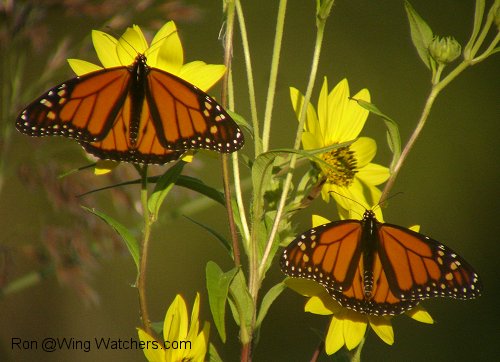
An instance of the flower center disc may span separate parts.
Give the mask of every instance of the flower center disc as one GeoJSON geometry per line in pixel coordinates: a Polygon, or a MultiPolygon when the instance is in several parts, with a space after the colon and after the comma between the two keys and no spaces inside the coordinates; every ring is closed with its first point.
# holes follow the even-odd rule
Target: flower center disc
{"type": "Polygon", "coordinates": [[[350,186],[357,172],[356,168],[357,164],[357,161],[352,150],[348,147],[343,147],[321,154],[320,158],[333,167],[322,167],[323,171],[329,182],[339,186],[343,186],[347,187],[350,186]]]}

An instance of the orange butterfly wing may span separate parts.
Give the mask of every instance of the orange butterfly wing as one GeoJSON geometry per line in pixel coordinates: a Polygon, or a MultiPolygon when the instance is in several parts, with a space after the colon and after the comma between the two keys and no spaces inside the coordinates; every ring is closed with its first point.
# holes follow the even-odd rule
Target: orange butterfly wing
{"type": "Polygon", "coordinates": [[[232,152],[241,148],[244,142],[243,134],[231,117],[209,96],[193,85],[171,74],[158,69],[148,67],[144,55],[138,55],[135,62],[129,67],[120,67],[104,69],[74,78],[55,87],[29,105],[20,115],[15,123],[18,130],[31,136],[60,135],[78,140],[85,150],[101,158],[142,163],[165,163],[179,158],[187,149],[198,148],[205,148],[223,152],[232,152]]]}
{"type": "Polygon", "coordinates": [[[161,144],[170,149],[182,149],[203,148],[225,153],[233,152],[243,147],[244,139],[241,130],[223,108],[212,98],[195,86],[178,77],[156,68],[151,68],[148,75],[148,86],[146,90],[146,97],[155,127],[161,144]]]}
{"type": "Polygon", "coordinates": [[[364,313],[374,315],[396,315],[414,307],[422,300],[436,296],[446,296],[461,299],[470,299],[480,295],[481,285],[478,277],[470,265],[450,249],[434,240],[413,231],[395,225],[378,223],[371,212],[366,212],[364,221],[348,220],[333,222],[311,229],[297,238],[284,250],[281,260],[281,268],[287,275],[315,280],[326,288],[330,295],[343,306],[364,313]],[[369,227],[365,222],[373,222],[374,233],[369,241],[372,245],[363,245],[363,229],[369,227]],[[365,254],[369,255],[373,251],[371,268],[365,265],[365,254]]]}
{"type": "Polygon", "coordinates": [[[392,290],[403,300],[420,300],[437,296],[450,297],[458,299],[470,299],[479,296],[482,288],[477,274],[468,263],[451,249],[435,240],[411,230],[390,224],[379,224],[378,230],[379,242],[379,253],[392,290]]]}

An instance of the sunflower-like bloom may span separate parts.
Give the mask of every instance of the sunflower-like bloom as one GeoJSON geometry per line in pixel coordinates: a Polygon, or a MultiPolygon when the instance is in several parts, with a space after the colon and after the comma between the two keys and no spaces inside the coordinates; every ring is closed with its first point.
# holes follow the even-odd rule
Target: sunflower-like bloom
{"type": "MultiPolygon", "coordinates": [[[[350,99],[350,93],[347,78],[340,81],[329,94],[326,76],[319,97],[317,110],[309,103],[302,138],[302,143],[305,150],[317,149],[350,141],[357,140],[348,146],[335,149],[318,156],[325,162],[318,163],[323,177],[326,181],[322,189],[322,198],[328,202],[332,196],[339,207],[340,218],[359,218],[371,205],[376,204],[379,200],[381,192],[376,186],[386,181],[389,176],[388,168],[371,162],[375,156],[377,148],[374,140],[367,137],[358,137],[365,123],[369,112],[350,99]],[[355,199],[360,205],[350,202],[355,199]]],[[[297,89],[290,87],[291,100],[296,114],[299,118],[305,98],[297,89]]],[[[363,89],[352,98],[370,102],[370,95],[368,89],[363,89]]],[[[381,215],[377,212],[377,219],[382,220],[381,215]]]]}
{"type": "Polygon", "coordinates": [[[210,326],[208,322],[204,323],[203,329],[199,332],[199,315],[200,297],[197,293],[191,314],[191,322],[189,320],[186,303],[180,295],[177,295],[167,311],[164,321],[163,328],[163,341],[158,341],[142,329],[138,328],[138,335],[143,345],[148,347],[143,349],[145,355],[149,362],[180,362],[185,361],[200,362],[204,362],[209,340],[209,332],[210,326]]]}
{"type": "MultiPolygon", "coordinates": [[[[214,85],[225,73],[225,65],[207,64],[202,61],[195,61],[184,64],[184,54],[182,45],[174,21],[169,21],[158,31],[149,45],[140,27],[136,25],[128,28],[122,36],[118,39],[104,32],[96,30],[92,30],[92,41],[98,57],[104,67],[79,59],[68,59],[69,64],[75,73],[79,76],[105,68],[124,66],[130,66],[140,53],[146,57],[148,66],[160,69],[175,75],[205,91],[214,85]]],[[[100,161],[95,174],[103,174],[108,172],[117,162],[107,160],[100,161]]],[[[192,155],[183,157],[183,161],[191,161],[192,155]]]]}
{"type": "MultiPolygon", "coordinates": [[[[120,66],[128,66],[133,64],[138,54],[143,54],[147,59],[148,66],[164,70],[181,78],[205,91],[215,84],[223,75],[225,71],[225,65],[206,64],[202,61],[195,61],[184,64],[184,54],[182,45],[174,21],[169,21],[158,31],[149,45],[140,27],[136,25],[130,26],[118,40],[111,35],[97,30],[92,30],[92,40],[98,57],[104,68],[108,68],[120,66]]],[[[81,75],[102,69],[102,67],[86,61],[77,59],[68,59],[70,66],[77,75],[81,75]]]]}
{"type": "MultiPolygon", "coordinates": [[[[305,311],[320,315],[332,315],[325,341],[325,352],[330,355],[336,352],[345,345],[348,350],[352,350],[358,346],[365,336],[368,325],[379,336],[381,340],[390,345],[394,344],[394,332],[391,323],[391,316],[374,316],[360,313],[343,307],[330,296],[325,288],[315,281],[301,278],[290,278],[285,280],[286,285],[300,294],[309,298],[305,305],[305,311]]],[[[417,306],[404,314],[420,322],[425,323],[432,324],[433,320],[423,307],[417,306]]],[[[329,222],[329,220],[313,214],[313,227],[321,225],[329,222]]],[[[415,232],[417,227],[412,227],[415,232]]]]}

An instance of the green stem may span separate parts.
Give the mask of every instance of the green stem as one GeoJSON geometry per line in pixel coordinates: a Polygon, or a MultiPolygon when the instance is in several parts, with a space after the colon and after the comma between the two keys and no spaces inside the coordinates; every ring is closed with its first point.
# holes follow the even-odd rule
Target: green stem
{"type": "Polygon", "coordinates": [[[479,56],[473,59],[472,58],[471,65],[474,65],[482,61],[492,54],[491,53],[496,47],[500,40],[500,33],[497,33],[497,34],[492,42],[486,50],[479,56]]]}
{"type": "Polygon", "coordinates": [[[235,223],[231,199],[230,179],[229,172],[229,155],[225,154],[221,156],[222,160],[223,182],[224,188],[224,192],[225,204],[228,216],[229,226],[231,237],[232,243],[233,259],[236,267],[240,267],[241,265],[240,253],[238,240],[238,236],[235,223]]]}
{"type": "Polygon", "coordinates": [[[285,16],[287,4],[287,0],[280,0],[278,11],[273,52],[271,64],[268,93],[266,99],[266,105],[263,126],[263,134],[262,141],[263,152],[267,151],[269,147],[269,143],[271,124],[272,112],[274,103],[278,70],[283,33],[285,16]]]}
{"type": "Polygon", "coordinates": [[[491,23],[491,15],[492,11],[490,11],[487,22],[476,43],[471,51],[470,58],[469,57],[465,59],[444,78],[432,86],[431,91],[427,99],[421,115],[416,127],[404,148],[385,186],[382,194],[380,200],[386,200],[393,186],[401,168],[419,136],[427,120],[434,101],[441,91],[453,80],[466,69],[470,66],[474,65],[487,58],[490,53],[486,53],[493,49],[500,39],[498,34],[484,53],[477,58],[473,58],[482,43],[487,33],[485,29],[490,27],[491,23]]]}
{"type": "Polygon", "coordinates": [[[426,122],[433,104],[440,90],[437,85],[432,87],[431,91],[427,99],[423,110],[417,125],[410,138],[404,148],[402,152],[400,157],[396,163],[392,172],[386,184],[382,194],[379,200],[386,200],[390,191],[392,188],[400,170],[406,158],[413,147],[423,128],[426,122]]]}
{"type": "Polygon", "coordinates": [[[149,314],[147,305],[146,288],[146,277],[148,257],[149,244],[151,229],[151,219],[148,207],[148,185],[147,180],[148,168],[147,164],[139,168],[142,182],[141,187],[141,202],[144,220],[143,235],[141,243],[141,250],[139,270],[137,280],[137,285],[139,296],[139,302],[141,319],[145,330],[148,334],[153,335],[151,328],[149,314]]]}
{"type": "Polygon", "coordinates": [[[498,0],[496,0],[494,5],[491,7],[486,19],[486,21],[470,52],[470,56],[469,54],[470,59],[474,58],[476,54],[479,50],[488,34],[491,26],[493,24],[495,15],[495,10],[498,6],[498,0]]]}
{"type": "Polygon", "coordinates": [[[360,362],[361,360],[361,354],[364,344],[366,340],[366,333],[361,340],[359,344],[350,354],[350,361],[353,362],[360,362]]]}
{"type": "Polygon", "coordinates": [[[255,158],[262,152],[262,144],[260,138],[259,124],[258,119],[254,84],[253,75],[249,45],[244,16],[240,1],[239,0],[235,0],[236,14],[237,14],[242,41],[242,45],[245,61],[246,70],[248,85],[250,106],[252,123],[255,141],[254,148],[255,146],[255,158]]]}
{"type": "MultiPolygon", "coordinates": [[[[230,75],[231,75],[231,60],[233,49],[234,19],[235,15],[234,7],[234,2],[229,2],[227,5],[227,24],[224,48],[224,63],[226,67],[226,72],[224,76],[221,99],[222,106],[227,107],[228,103],[228,99],[235,99],[231,88],[229,90],[229,84],[232,83],[230,75]]],[[[230,182],[229,161],[229,156],[224,154],[222,157],[222,166],[225,204],[227,212],[232,243],[233,259],[236,267],[241,266],[240,251],[238,241],[238,236],[234,219],[234,215],[232,207],[230,182]]]]}
{"type": "Polygon", "coordinates": [[[242,193],[242,188],[240,178],[240,172],[239,168],[238,157],[236,153],[232,153],[232,158],[234,185],[235,195],[239,213],[242,230],[243,236],[242,234],[245,250],[248,252],[250,236],[250,233],[243,200],[242,193]]]}
{"type": "MultiPolygon", "coordinates": [[[[326,18],[322,19],[319,17],[317,23],[318,25],[311,70],[304,100],[299,118],[299,124],[293,148],[297,151],[300,146],[308,107],[316,78],[320,56],[326,22],[326,18]]],[[[259,268],[258,277],[259,281],[254,284],[254,289],[256,289],[265,271],[267,262],[283,213],[288,194],[291,184],[293,174],[297,159],[297,154],[292,154],[289,169],[284,184],[282,193],[279,202],[275,219],[267,241],[266,246],[259,268]]]]}

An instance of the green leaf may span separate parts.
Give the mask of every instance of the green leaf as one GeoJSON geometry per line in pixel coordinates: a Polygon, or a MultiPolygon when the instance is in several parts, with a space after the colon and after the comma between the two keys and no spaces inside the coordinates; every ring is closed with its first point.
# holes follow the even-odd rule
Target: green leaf
{"type": "Polygon", "coordinates": [[[157,181],[153,192],[149,198],[148,203],[148,208],[152,215],[154,220],[157,220],[160,208],[165,198],[168,194],[172,188],[175,182],[181,173],[186,162],[180,161],[173,166],[168,169],[157,181]]]}
{"type": "Polygon", "coordinates": [[[228,251],[231,256],[233,256],[232,251],[232,246],[229,241],[213,229],[212,228],[197,221],[185,215],[183,216],[195,224],[201,227],[207,231],[211,234],[222,243],[223,247],[228,251]]]}
{"type": "Polygon", "coordinates": [[[225,343],[226,339],[225,320],[225,308],[230,284],[239,269],[240,268],[234,268],[225,273],[221,269],[214,261],[208,261],[206,268],[206,281],[210,308],[214,321],[216,327],[223,342],[225,343]]]}
{"type": "Polygon", "coordinates": [[[433,33],[431,29],[427,23],[423,20],[408,1],[405,1],[405,10],[406,10],[410,26],[411,34],[412,41],[417,51],[419,56],[426,66],[430,69],[432,68],[431,61],[433,61],[432,57],[430,57],[428,51],[428,47],[431,42],[433,38],[433,33]]]}
{"type": "Polygon", "coordinates": [[[467,60],[471,58],[470,52],[473,47],[478,35],[481,28],[482,21],[484,13],[485,5],[485,0],[476,0],[475,9],[474,21],[473,30],[470,38],[467,44],[464,49],[464,56],[467,60]]]}
{"type": "Polygon", "coordinates": [[[383,119],[387,129],[387,138],[388,144],[393,156],[390,166],[391,172],[399,159],[401,154],[401,140],[398,126],[396,122],[386,115],[384,114],[373,104],[365,101],[352,98],[354,100],[362,107],[383,119]]]}
{"type": "Polygon", "coordinates": [[[82,208],[91,213],[92,213],[100,218],[110,226],[121,236],[134,260],[134,261],[139,272],[139,262],[140,258],[139,243],[129,230],[116,220],[102,212],[89,208],[82,206],[82,208]]]}
{"type": "Polygon", "coordinates": [[[253,127],[248,123],[244,117],[237,113],[226,109],[226,111],[237,124],[242,127],[246,129],[252,136],[253,138],[254,134],[253,127]]]}
{"type": "Polygon", "coordinates": [[[176,185],[187,188],[191,190],[199,193],[215,201],[224,206],[225,206],[224,194],[216,189],[212,187],[207,185],[199,179],[192,177],[184,175],[180,175],[176,181],[176,185]]]}
{"type": "Polygon", "coordinates": [[[252,298],[248,290],[243,271],[239,268],[230,285],[230,303],[234,318],[236,322],[240,327],[240,339],[242,344],[248,343],[249,336],[248,332],[252,322],[254,306],[252,298]]]}
{"type": "Polygon", "coordinates": [[[215,347],[212,343],[209,343],[208,354],[208,362],[223,362],[223,361],[218,353],[218,352],[215,347]]]}
{"type": "MultiPolygon", "coordinates": [[[[180,175],[175,182],[176,185],[186,188],[199,193],[225,206],[225,203],[223,193],[207,185],[202,181],[196,178],[184,175],[180,175]]],[[[118,187],[132,185],[141,184],[141,179],[136,179],[107,186],[97,189],[86,192],[82,194],[78,195],[78,197],[83,197],[93,193],[110,189],[118,187]]],[[[148,183],[157,183],[161,176],[152,176],[148,178],[148,183]]]]}
{"type": "Polygon", "coordinates": [[[256,328],[259,328],[265,317],[269,309],[273,303],[282,292],[286,289],[286,286],[282,281],[271,288],[266,294],[263,298],[261,303],[256,322],[256,328]]]}

